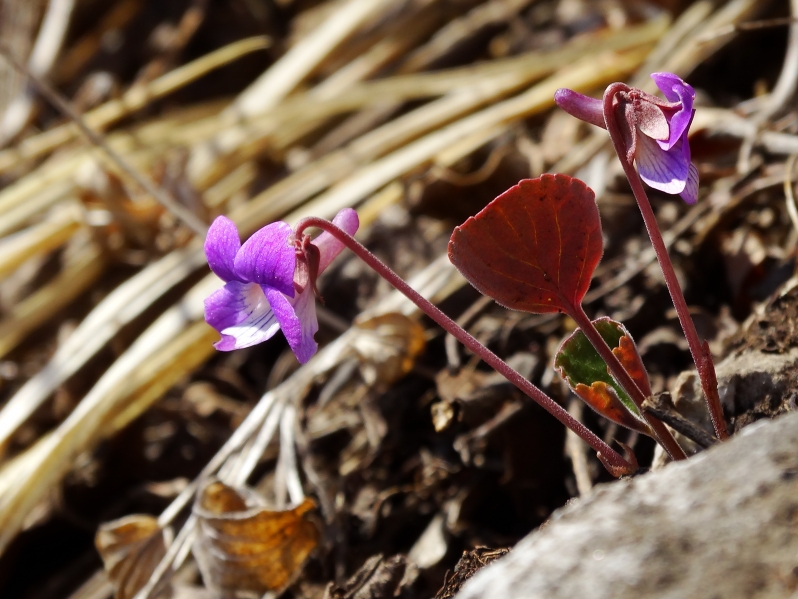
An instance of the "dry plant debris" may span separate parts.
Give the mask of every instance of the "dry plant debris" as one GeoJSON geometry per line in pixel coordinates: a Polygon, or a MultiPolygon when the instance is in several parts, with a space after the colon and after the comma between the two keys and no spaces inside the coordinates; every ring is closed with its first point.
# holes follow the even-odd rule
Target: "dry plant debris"
{"type": "Polygon", "coordinates": [[[132,515],[110,522],[105,523],[99,528],[94,542],[102,558],[105,569],[114,585],[116,598],[131,599],[146,582],[166,552],[167,536],[154,517],[143,515],[132,515]]]}
{"type": "Polygon", "coordinates": [[[264,592],[284,589],[298,574],[300,567],[317,545],[319,536],[318,528],[307,516],[315,507],[314,501],[307,499],[293,509],[277,511],[266,509],[256,495],[249,494],[249,501],[239,492],[218,481],[212,481],[200,491],[193,510],[197,518],[197,537],[194,543],[193,551],[208,588],[219,595],[242,595],[262,596],[264,592]]]}
{"type": "MultiPolygon", "coordinates": [[[[220,282],[208,273],[200,237],[92,143],[21,75],[0,61],[0,595],[35,599],[46,596],[143,598],[141,593],[274,593],[284,597],[431,597],[495,555],[478,547],[508,548],[568,500],[606,479],[600,465],[547,416],[451,341],[347,253],[320,279],[320,352],[301,368],[277,337],[265,345],[224,355],[214,352],[215,332],[202,321],[203,300],[220,282]],[[274,562],[267,551],[254,561],[282,564],[279,571],[231,575],[209,539],[224,532],[224,552],[236,556],[238,528],[267,515],[293,527],[282,545],[272,536],[246,542],[297,549],[274,562]],[[211,487],[240,500],[211,515],[203,504],[211,487]],[[464,550],[475,558],[447,579],[464,550]]],[[[0,31],[3,49],[60,92],[109,149],[199,223],[227,214],[246,236],[274,219],[294,224],[307,214],[330,218],[345,206],[358,208],[361,240],[415,287],[566,407],[573,396],[550,367],[559,342],[575,327],[568,318],[517,314],[480,299],[445,258],[451,230],[520,179],[551,171],[578,175],[596,191],[604,229],[604,259],[584,300],[590,316],[622,320],[637,341],[655,393],[692,385],[676,378],[689,362],[639,218],[609,154],[606,138],[553,110],[553,91],[564,86],[592,95],[619,79],[644,88],[651,71],[675,71],[700,91],[690,140],[703,185],[694,209],[657,196],[654,206],[700,331],[718,357],[754,351],[789,357],[795,348],[793,287],[770,299],[793,274],[798,235],[792,155],[798,154],[798,124],[793,99],[798,73],[798,25],[783,19],[797,10],[775,1],[479,0],[180,0],[170,3],[141,0],[1,0],[0,31]],[[746,25],[761,18],[770,28],[746,25]]],[[[573,409],[598,436],[626,443],[648,464],[654,451],[650,440],[573,409]]],[[[738,425],[796,408],[787,384],[760,402],[729,415],[738,425]]]]}

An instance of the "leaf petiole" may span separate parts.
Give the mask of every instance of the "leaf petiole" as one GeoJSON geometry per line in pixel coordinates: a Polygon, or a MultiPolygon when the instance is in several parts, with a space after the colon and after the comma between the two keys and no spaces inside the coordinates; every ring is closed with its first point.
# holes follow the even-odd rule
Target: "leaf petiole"
{"type": "Polygon", "coordinates": [[[598,453],[601,460],[610,473],[616,476],[635,473],[636,468],[541,390],[525,378],[446,315],[437,307],[413,289],[399,276],[350,235],[329,221],[315,217],[307,217],[299,222],[296,227],[296,237],[301,237],[304,230],[310,227],[317,227],[329,233],[340,241],[378,274],[409,299],[434,321],[548,412],[576,434],[598,453]]]}

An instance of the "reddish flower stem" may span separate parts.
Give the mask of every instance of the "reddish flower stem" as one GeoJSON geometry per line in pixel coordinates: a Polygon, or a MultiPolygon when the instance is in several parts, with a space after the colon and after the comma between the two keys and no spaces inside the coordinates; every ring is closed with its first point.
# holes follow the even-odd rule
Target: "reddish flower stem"
{"type": "Polygon", "coordinates": [[[585,313],[581,305],[570,306],[569,316],[571,316],[605,362],[616,380],[629,395],[652,430],[657,440],[675,461],[685,459],[686,455],[666,426],[659,420],[643,410],[642,405],[646,397],[617,358],[607,343],[597,330],[592,322],[585,313]]]}
{"type": "Polygon", "coordinates": [[[702,343],[695,328],[656,219],[639,174],[631,162],[613,106],[613,101],[618,93],[627,92],[631,89],[623,83],[613,83],[607,88],[603,97],[603,109],[605,121],[609,134],[638,204],[681,325],[700,378],[709,412],[717,438],[722,441],[729,437],[718,392],[716,375],[709,347],[706,341],[702,343]]]}
{"type": "Polygon", "coordinates": [[[433,304],[410,287],[406,282],[350,235],[329,221],[314,217],[309,217],[300,221],[296,228],[296,236],[300,238],[307,227],[317,227],[333,235],[370,267],[415,304],[433,320],[494,369],[568,428],[573,431],[592,448],[598,453],[601,460],[612,474],[617,476],[621,473],[631,474],[636,470],[631,464],[606,443],[573,417],[563,408],[452,320],[433,304]]]}

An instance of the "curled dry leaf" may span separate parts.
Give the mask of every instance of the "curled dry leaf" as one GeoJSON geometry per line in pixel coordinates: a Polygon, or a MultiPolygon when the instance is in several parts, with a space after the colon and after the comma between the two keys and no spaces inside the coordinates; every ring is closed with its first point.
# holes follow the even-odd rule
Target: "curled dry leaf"
{"type": "Polygon", "coordinates": [[[403,590],[413,582],[418,572],[404,555],[396,555],[387,559],[379,554],[371,557],[361,567],[343,586],[339,587],[330,582],[326,589],[323,599],[386,599],[400,596],[403,590]]]}
{"type": "MultiPolygon", "coordinates": [[[[434,428],[439,432],[449,427],[453,421],[462,422],[471,429],[478,427],[494,416],[515,393],[515,387],[500,374],[495,372],[487,372],[466,367],[455,374],[451,374],[447,369],[442,370],[435,376],[436,388],[441,401],[432,404],[431,408],[434,428]]],[[[522,352],[511,355],[506,361],[509,365],[527,379],[531,379],[539,363],[537,357],[529,353],[522,352]]]]}
{"type": "Polygon", "coordinates": [[[439,590],[434,599],[451,599],[455,597],[467,580],[483,568],[492,562],[504,556],[509,552],[509,548],[504,548],[494,549],[486,547],[476,547],[475,549],[463,552],[452,573],[447,571],[444,582],[444,586],[439,590]]]}
{"type": "Polygon", "coordinates": [[[95,537],[95,545],[102,559],[106,572],[114,587],[116,599],[132,599],[148,580],[163,556],[170,541],[168,532],[163,530],[159,525],[156,518],[146,515],[132,515],[100,525],[95,537]]]}
{"type": "Polygon", "coordinates": [[[353,342],[353,347],[362,360],[361,372],[368,384],[390,384],[410,372],[416,358],[425,349],[426,341],[423,327],[416,321],[398,312],[394,312],[380,315],[356,322],[358,333],[353,342]]]}
{"type": "MultiPolygon", "coordinates": [[[[644,434],[651,435],[651,431],[634,403],[610,374],[605,363],[579,328],[574,333],[564,340],[556,354],[554,366],[573,391],[594,410],[608,419],[621,425],[644,434]]],[[[646,372],[633,340],[622,324],[606,317],[593,321],[596,328],[636,384],[646,396],[651,396],[651,389],[646,372]]]]}
{"type": "Polygon", "coordinates": [[[193,548],[205,584],[212,592],[225,597],[261,597],[265,592],[283,589],[295,578],[304,562],[318,544],[319,532],[315,523],[308,517],[315,507],[315,503],[308,498],[292,509],[282,511],[266,509],[263,498],[246,489],[235,489],[218,481],[211,481],[200,493],[193,510],[198,519],[198,533],[193,548]]]}

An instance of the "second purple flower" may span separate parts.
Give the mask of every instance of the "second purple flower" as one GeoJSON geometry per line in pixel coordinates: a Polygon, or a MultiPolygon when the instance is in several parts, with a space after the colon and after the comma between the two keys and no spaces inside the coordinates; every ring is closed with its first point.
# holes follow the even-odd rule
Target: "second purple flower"
{"type": "MultiPolygon", "coordinates": [[[[650,75],[668,101],[663,100],[632,87],[617,94],[613,100],[613,109],[621,126],[629,160],[634,161],[642,180],[650,186],[666,193],[680,195],[689,205],[696,202],[698,191],[698,171],[691,161],[688,132],[694,113],[693,104],[695,97],[695,90],[674,73],[654,73],[650,75]]],[[[555,102],[568,113],[589,123],[606,128],[602,100],[588,97],[569,89],[560,89],[555,94],[555,102]]]]}

